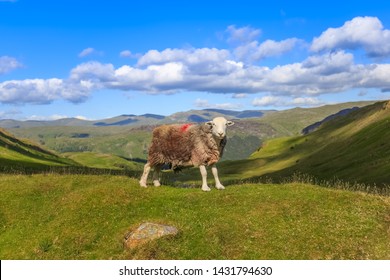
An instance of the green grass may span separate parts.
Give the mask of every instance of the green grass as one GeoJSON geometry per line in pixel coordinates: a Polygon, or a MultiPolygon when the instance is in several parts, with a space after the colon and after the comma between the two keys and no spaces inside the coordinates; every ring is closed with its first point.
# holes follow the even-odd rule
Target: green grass
{"type": "Polygon", "coordinates": [[[16,136],[30,139],[42,145],[47,148],[55,151],[59,153],[92,152],[106,154],[111,154],[133,159],[146,157],[148,145],[151,138],[151,128],[142,128],[122,127],[118,126],[114,127],[71,127],[57,126],[51,127],[44,127],[22,128],[10,129],[16,136]]]}
{"type": "Polygon", "coordinates": [[[51,167],[74,166],[78,166],[78,164],[70,159],[67,159],[45,149],[27,140],[21,140],[15,137],[6,131],[0,128],[0,172],[8,172],[30,170],[46,170],[51,167]]]}
{"type": "Polygon", "coordinates": [[[295,183],[279,185],[271,184],[257,184],[229,185],[225,191],[212,190],[209,194],[197,188],[152,187],[145,189],[138,186],[138,180],[123,176],[53,175],[0,175],[0,259],[7,259],[390,259],[390,198],[356,192],[321,188],[317,186],[295,183]],[[122,242],[127,231],[146,221],[169,224],[177,227],[180,232],[177,236],[156,240],[132,250],[124,250],[122,242]]]}
{"type": "Polygon", "coordinates": [[[116,169],[142,170],[143,164],[122,158],[121,157],[109,154],[105,154],[90,152],[81,152],[83,153],[77,152],[79,153],[66,153],[62,155],[82,165],[95,168],[116,169]]]}

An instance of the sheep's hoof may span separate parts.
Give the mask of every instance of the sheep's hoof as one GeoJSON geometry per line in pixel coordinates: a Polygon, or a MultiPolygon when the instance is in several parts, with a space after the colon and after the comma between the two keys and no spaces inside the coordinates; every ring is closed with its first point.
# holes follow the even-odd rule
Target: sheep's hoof
{"type": "Polygon", "coordinates": [[[219,190],[224,190],[225,188],[222,184],[220,185],[216,185],[216,188],[219,190]]]}
{"type": "Polygon", "coordinates": [[[141,181],[139,183],[141,187],[146,188],[147,188],[147,187],[146,183],[145,183],[141,181]]]}
{"type": "Polygon", "coordinates": [[[154,186],[156,187],[160,187],[161,186],[160,182],[156,180],[157,181],[153,181],[154,186]]]}
{"type": "Polygon", "coordinates": [[[212,190],[207,186],[202,186],[202,190],[206,192],[208,192],[212,190]]]}

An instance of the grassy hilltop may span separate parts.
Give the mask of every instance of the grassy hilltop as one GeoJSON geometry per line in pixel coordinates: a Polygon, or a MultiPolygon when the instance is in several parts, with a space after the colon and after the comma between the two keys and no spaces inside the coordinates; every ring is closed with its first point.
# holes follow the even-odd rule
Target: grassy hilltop
{"type": "Polygon", "coordinates": [[[59,175],[0,176],[0,259],[7,259],[390,259],[390,198],[361,193],[330,189],[298,183],[291,183],[282,185],[260,184],[230,185],[223,191],[213,190],[207,194],[198,189],[173,188],[168,186],[144,188],[138,187],[138,180],[120,176],[59,175]],[[168,224],[178,227],[178,236],[156,240],[131,250],[125,250],[122,243],[126,232],[147,221],[168,224]]]}

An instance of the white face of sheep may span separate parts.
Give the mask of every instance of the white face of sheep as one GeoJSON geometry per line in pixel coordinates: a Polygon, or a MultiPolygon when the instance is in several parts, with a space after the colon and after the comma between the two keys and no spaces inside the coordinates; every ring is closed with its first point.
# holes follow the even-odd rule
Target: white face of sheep
{"type": "Polygon", "coordinates": [[[206,123],[210,128],[212,131],[213,136],[218,139],[223,139],[226,135],[226,128],[234,124],[235,123],[231,121],[227,121],[225,118],[221,117],[217,117],[213,119],[213,120],[206,123]]]}

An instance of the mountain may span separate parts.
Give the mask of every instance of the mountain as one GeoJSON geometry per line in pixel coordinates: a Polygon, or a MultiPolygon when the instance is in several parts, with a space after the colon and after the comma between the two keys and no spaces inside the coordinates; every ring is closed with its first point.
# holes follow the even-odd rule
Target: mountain
{"type": "Polygon", "coordinates": [[[297,173],[308,174],[318,179],[329,180],[340,179],[344,181],[378,185],[383,186],[390,185],[390,102],[379,102],[353,111],[346,115],[339,115],[328,121],[321,124],[317,130],[305,135],[273,139],[266,142],[246,160],[225,163],[220,172],[232,177],[247,178],[260,176],[271,178],[285,178],[297,173]]]}
{"type": "Polygon", "coordinates": [[[7,128],[24,128],[33,127],[56,126],[88,127],[120,126],[133,126],[151,125],[181,122],[183,123],[188,122],[203,122],[208,121],[217,116],[222,116],[231,119],[237,119],[258,118],[271,111],[253,110],[240,111],[211,109],[206,109],[204,110],[194,110],[176,113],[169,116],[164,116],[150,113],[141,115],[125,114],[110,118],[98,120],[87,120],[75,118],[67,118],[55,120],[44,120],[40,121],[34,120],[21,121],[9,119],[0,120],[0,127],[7,128]]]}

